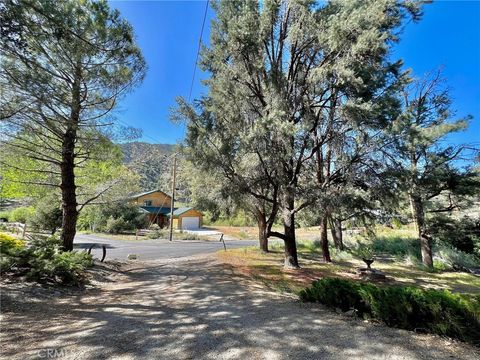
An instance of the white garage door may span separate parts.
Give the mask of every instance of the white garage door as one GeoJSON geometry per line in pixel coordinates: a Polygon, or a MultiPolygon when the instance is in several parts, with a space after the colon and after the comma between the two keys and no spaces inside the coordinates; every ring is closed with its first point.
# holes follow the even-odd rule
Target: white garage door
{"type": "Polygon", "coordinates": [[[183,217],[182,220],[182,229],[187,230],[199,229],[199,217],[183,217]]]}

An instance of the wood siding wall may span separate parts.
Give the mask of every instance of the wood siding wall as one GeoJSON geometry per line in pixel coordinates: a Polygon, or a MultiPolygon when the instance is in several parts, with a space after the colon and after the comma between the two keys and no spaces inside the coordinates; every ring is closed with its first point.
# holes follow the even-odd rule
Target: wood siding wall
{"type": "Polygon", "coordinates": [[[171,197],[161,192],[157,192],[141,196],[136,199],[132,200],[132,203],[137,205],[140,206],[145,206],[144,203],[146,201],[152,201],[152,204],[149,206],[158,207],[170,207],[171,203],[171,197]]]}

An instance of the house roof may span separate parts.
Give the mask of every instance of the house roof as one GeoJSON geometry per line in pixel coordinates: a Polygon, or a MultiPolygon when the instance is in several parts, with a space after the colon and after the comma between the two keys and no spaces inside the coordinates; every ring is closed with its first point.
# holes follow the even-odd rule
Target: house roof
{"type": "Polygon", "coordinates": [[[174,208],[174,212],[173,213],[174,217],[177,216],[181,215],[186,212],[194,208],[192,207],[182,207],[180,208],[174,208]]]}
{"type": "Polygon", "coordinates": [[[142,196],[148,195],[157,192],[159,192],[165,195],[166,196],[170,197],[171,196],[162,191],[158,189],[154,189],[156,190],[153,190],[137,194],[131,195],[129,198],[131,199],[138,198],[142,196]]]}
{"type": "MultiPolygon", "coordinates": [[[[153,214],[158,215],[165,215],[169,216],[170,214],[170,208],[168,207],[161,207],[145,206],[141,206],[139,207],[141,212],[153,214]]],[[[182,207],[180,208],[174,208],[174,210],[173,214],[174,218],[183,214],[192,209],[194,208],[192,207],[182,207]]]]}
{"type": "Polygon", "coordinates": [[[139,207],[141,212],[153,214],[168,215],[170,212],[170,208],[168,207],[161,207],[145,206],[141,206],[139,207]]]}

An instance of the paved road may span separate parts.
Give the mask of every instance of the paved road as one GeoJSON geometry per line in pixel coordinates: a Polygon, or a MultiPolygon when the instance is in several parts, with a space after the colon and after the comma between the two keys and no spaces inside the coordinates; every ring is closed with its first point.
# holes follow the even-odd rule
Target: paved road
{"type": "MultiPolygon", "coordinates": [[[[217,251],[223,249],[223,243],[216,241],[202,241],[180,240],[170,242],[167,240],[140,240],[136,241],[114,240],[91,235],[78,234],[75,238],[74,247],[82,249],[88,248],[93,244],[106,245],[107,249],[107,259],[112,259],[125,260],[129,254],[136,254],[139,260],[151,260],[177,258],[201,254],[212,253],[217,251]]],[[[227,248],[235,248],[256,245],[258,241],[250,240],[225,240],[227,248]]],[[[93,257],[102,257],[101,245],[92,250],[93,257]]]]}

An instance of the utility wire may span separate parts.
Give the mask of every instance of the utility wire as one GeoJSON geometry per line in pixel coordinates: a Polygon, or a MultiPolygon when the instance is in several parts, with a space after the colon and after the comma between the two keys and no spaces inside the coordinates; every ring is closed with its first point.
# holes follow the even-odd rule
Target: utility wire
{"type": "MultiPolygon", "coordinates": [[[[190,101],[193,89],[198,61],[201,47],[204,29],[207,14],[209,5],[209,0],[206,0],[205,8],[200,34],[196,56],[196,61],[195,59],[193,74],[189,92],[188,101],[189,103],[190,101]]],[[[159,140],[151,136],[144,134],[143,135],[143,136],[152,140],[158,143],[162,143],[159,140]]],[[[125,122],[119,119],[116,120],[126,126],[133,126],[125,122]]]]}
{"type": "MultiPolygon", "coordinates": [[[[147,134],[144,134],[142,128],[142,137],[148,138],[156,143],[163,143],[160,140],[153,137],[147,134]]],[[[129,124],[124,121],[120,119],[116,119],[116,121],[128,127],[136,127],[133,125],[129,124]]]]}
{"type": "Polygon", "coordinates": [[[198,62],[199,54],[201,47],[202,40],[204,28],[205,23],[208,10],[209,2],[209,0],[207,0],[206,3],[201,29],[200,36],[199,38],[197,51],[196,58],[194,65],[194,69],[188,97],[188,102],[190,102],[191,97],[195,78],[197,66],[198,62]]]}

